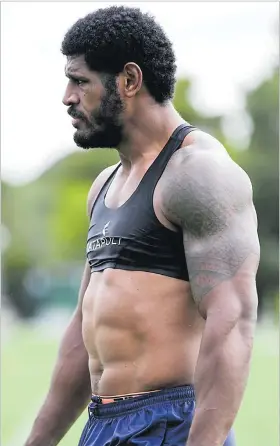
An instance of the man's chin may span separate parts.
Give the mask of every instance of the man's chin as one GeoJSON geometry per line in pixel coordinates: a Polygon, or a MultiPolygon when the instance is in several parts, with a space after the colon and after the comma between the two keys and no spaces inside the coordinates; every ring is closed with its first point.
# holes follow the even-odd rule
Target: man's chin
{"type": "Polygon", "coordinates": [[[83,138],[77,137],[75,133],[73,138],[76,145],[81,148],[86,149],[94,148],[94,146],[86,140],[83,138]]]}
{"type": "Polygon", "coordinates": [[[84,134],[85,133],[78,130],[74,133],[73,139],[77,146],[82,148],[85,149],[106,148],[110,147],[109,146],[108,143],[110,142],[106,140],[106,139],[97,133],[94,135],[89,136],[84,134]]]}
{"type": "Polygon", "coordinates": [[[122,134],[121,129],[113,126],[109,126],[105,129],[97,129],[85,130],[77,129],[74,135],[74,141],[77,146],[85,149],[104,148],[118,148],[122,140],[122,134]]]}

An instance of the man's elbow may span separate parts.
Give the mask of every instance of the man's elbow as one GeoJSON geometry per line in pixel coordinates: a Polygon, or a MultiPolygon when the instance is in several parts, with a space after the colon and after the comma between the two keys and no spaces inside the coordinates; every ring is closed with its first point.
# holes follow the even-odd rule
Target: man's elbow
{"type": "MultiPolygon", "coordinates": [[[[240,293],[233,293],[231,302],[224,308],[222,320],[224,322],[220,322],[224,329],[225,333],[235,332],[236,334],[238,331],[243,339],[248,338],[252,339],[253,338],[256,325],[257,321],[257,315],[258,303],[257,294],[255,290],[250,290],[250,292],[245,293],[241,295],[240,293]]],[[[215,317],[212,322],[212,324],[215,323],[215,317]]]]}
{"type": "Polygon", "coordinates": [[[244,295],[240,297],[240,319],[246,322],[254,324],[257,322],[258,304],[258,298],[255,281],[253,282],[255,283],[249,283],[248,286],[247,291],[244,295]]]}
{"type": "Polygon", "coordinates": [[[257,321],[257,315],[258,303],[257,292],[255,291],[248,294],[246,299],[242,299],[241,304],[240,312],[239,316],[237,320],[237,326],[239,330],[242,337],[247,337],[252,338],[254,334],[257,321]]]}

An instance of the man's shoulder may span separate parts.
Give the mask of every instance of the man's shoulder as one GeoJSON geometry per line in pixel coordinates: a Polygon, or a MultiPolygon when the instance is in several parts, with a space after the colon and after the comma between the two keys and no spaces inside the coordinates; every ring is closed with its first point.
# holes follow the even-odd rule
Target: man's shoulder
{"type": "Polygon", "coordinates": [[[214,185],[219,177],[221,182],[229,182],[243,179],[246,183],[250,182],[247,174],[230,156],[225,147],[214,137],[202,131],[194,131],[192,134],[192,139],[173,154],[169,161],[165,170],[162,176],[163,183],[170,181],[172,177],[173,180],[169,186],[184,180],[188,181],[192,178],[206,185],[214,185]]]}
{"type": "Polygon", "coordinates": [[[183,163],[195,161],[198,162],[199,160],[203,161],[204,159],[215,158],[220,158],[228,155],[226,148],[214,137],[207,133],[200,130],[194,130],[188,135],[181,148],[174,153],[169,162],[167,167],[179,166],[183,161],[183,163]]]}
{"type": "Polygon", "coordinates": [[[204,219],[208,212],[220,214],[222,210],[227,210],[230,208],[243,208],[245,204],[251,202],[252,196],[252,188],[250,180],[248,176],[242,168],[232,160],[223,145],[214,138],[202,132],[197,132],[197,135],[193,135],[193,141],[180,149],[172,156],[162,176],[160,185],[162,210],[167,218],[172,221],[173,217],[177,215],[177,222],[182,212],[189,217],[196,214],[198,209],[204,219]]]}
{"type": "Polygon", "coordinates": [[[117,167],[119,163],[117,163],[102,170],[93,182],[90,188],[88,195],[87,202],[87,207],[89,216],[94,202],[103,186],[110,176],[114,171],[117,167]]]}

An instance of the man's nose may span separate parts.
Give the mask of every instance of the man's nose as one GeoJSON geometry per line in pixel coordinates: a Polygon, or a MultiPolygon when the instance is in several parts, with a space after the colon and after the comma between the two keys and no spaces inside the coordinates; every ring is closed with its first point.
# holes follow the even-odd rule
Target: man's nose
{"type": "Polygon", "coordinates": [[[67,87],[64,95],[62,101],[65,106],[70,106],[74,104],[77,105],[79,102],[79,98],[77,94],[72,90],[72,91],[68,88],[67,87]]]}

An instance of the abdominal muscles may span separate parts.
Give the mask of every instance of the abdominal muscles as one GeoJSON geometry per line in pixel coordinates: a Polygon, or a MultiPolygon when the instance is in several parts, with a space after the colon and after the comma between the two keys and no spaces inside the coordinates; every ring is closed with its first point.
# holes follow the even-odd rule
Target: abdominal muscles
{"type": "Polygon", "coordinates": [[[191,297],[188,282],[156,274],[144,272],[107,269],[102,272],[93,273],[83,301],[83,339],[89,355],[89,366],[93,392],[103,395],[112,395],[154,390],[164,387],[192,383],[194,371],[199,349],[204,321],[199,315],[191,297]]]}

